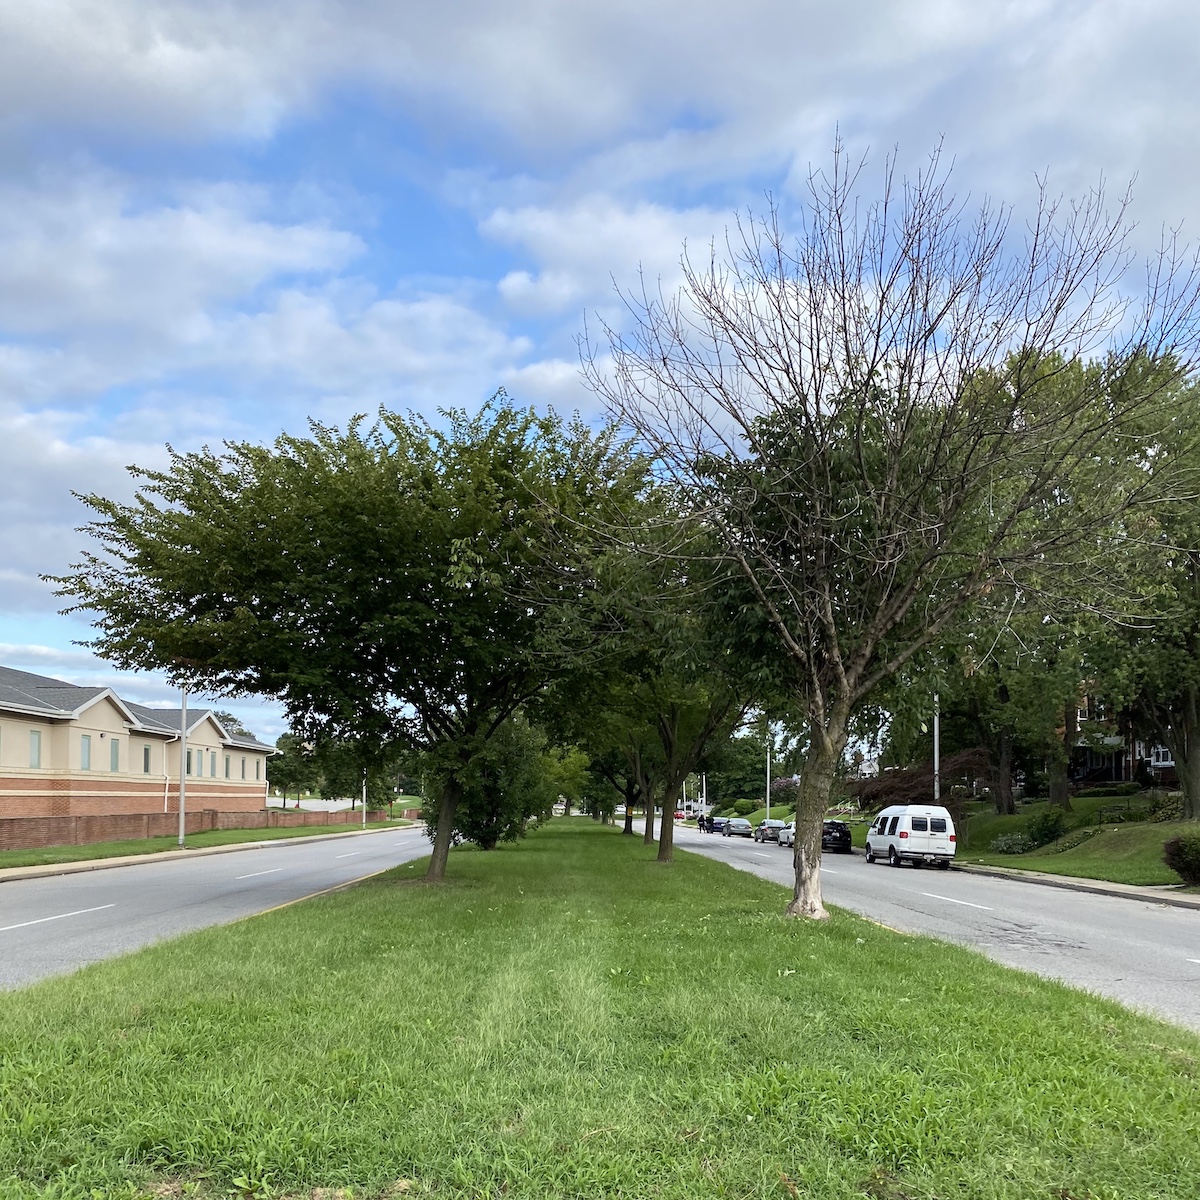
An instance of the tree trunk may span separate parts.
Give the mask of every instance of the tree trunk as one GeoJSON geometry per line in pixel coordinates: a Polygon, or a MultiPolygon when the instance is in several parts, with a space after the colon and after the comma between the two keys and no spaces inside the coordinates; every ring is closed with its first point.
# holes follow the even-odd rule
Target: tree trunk
{"type": "Polygon", "coordinates": [[[652,796],[647,796],[645,800],[645,824],[643,842],[648,845],[655,842],[654,824],[655,820],[655,804],[652,796]]]}
{"type": "Polygon", "coordinates": [[[563,816],[568,818],[571,814],[571,802],[569,798],[564,797],[563,801],[564,803],[563,816]]]}
{"type": "Polygon", "coordinates": [[[633,810],[637,793],[636,785],[627,780],[624,789],[624,800],[625,810],[623,836],[633,836],[633,810]]]}
{"type": "Polygon", "coordinates": [[[670,792],[665,792],[663,799],[663,808],[657,858],[660,863],[673,863],[673,839],[675,802],[679,796],[670,792]]]}
{"type": "Polygon", "coordinates": [[[1183,701],[1177,714],[1173,714],[1170,745],[1182,794],[1181,804],[1183,818],[1189,820],[1200,820],[1200,701],[1194,688],[1187,688],[1184,693],[1183,701]]]}
{"type": "Polygon", "coordinates": [[[1002,726],[998,736],[998,759],[995,771],[994,796],[995,810],[998,815],[1013,815],[1016,810],[1012,790],[1012,735],[1010,727],[1002,726]]]}
{"type": "Polygon", "coordinates": [[[829,919],[823,904],[820,878],[821,842],[824,818],[828,807],[838,762],[845,747],[846,735],[838,726],[831,732],[814,723],[811,732],[810,747],[805,763],[797,802],[794,853],[795,882],[792,901],[786,911],[786,915],[820,920],[829,919]]]}
{"type": "Polygon", "coordinates": [[[456,778],[451,777],[444,785],[440,802],[432,855],[426,877],[427,881],[440,882],[444,880],[449,851],[452,841],[455,816],[460,794],[459,784],[456,778]]]}
{"type": "Polygon", "coordinates": [[[1064,711],[1064,731],[1062,744],[1052,760],[1049,784],[1049,802],[1068,811],[1072,810],[1070,795],[1068,773],[1071,755],[1076,741],[1078,712],[1076,699],[1067,700],[1064,711]]]}

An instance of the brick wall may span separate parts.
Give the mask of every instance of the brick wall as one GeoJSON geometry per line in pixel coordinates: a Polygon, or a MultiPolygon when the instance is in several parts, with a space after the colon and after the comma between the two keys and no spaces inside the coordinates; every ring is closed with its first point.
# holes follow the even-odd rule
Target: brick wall
{"type": "MultiPolygon", "coordinates": [[[[178,828],[178,813],[157,813],[0,817],[0,850],[29,850],[61,845],[81,845],[112,841],[176,835],[178,828]]],[[[222,812],[214,809],[190,810],[185,814],[186,832],[191,834],[217,829],[293,827],[298,826],[352,826],[361,824],[361,811],[316,812],[261,809],[255,812],[222,812]]],[[[369,822],[384,820],[387,814],[368,812],[369,822]]]]}
{"type": "MultiPolygon", "coordinates": [[[[165,784],[161,777],[156,780],[134,777],[106,778],[97,774],[39,778],[26,775],[0,777],[0,818],[125,815],[178,813],[178,780],[165,784]]],[[[249,785],[220,780],[189,780],[187,788],[188,808],[198,811],[208,808],[223,812],[254,812],[262,809],[265,795],[263,783],[249,785]]]]}

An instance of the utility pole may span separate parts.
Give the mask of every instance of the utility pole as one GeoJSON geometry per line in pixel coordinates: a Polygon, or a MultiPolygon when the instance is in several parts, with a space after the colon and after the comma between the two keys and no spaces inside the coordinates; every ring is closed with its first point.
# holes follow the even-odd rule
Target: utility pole
{"type": "Polygon", "coordinates": [[[939,695],[935,692],[934,697],[933,735],[933,797],[935,805],[940,803],[940,708],[939,695]]]}
{"type": "Polygon", "coordinates": [[[187,705],[188,696],[187,689],[183,688],[181,692],[181,742],[179,800],[178,844],[179,848],[184,848],[185,841],[186,776],[187,772],[188,738],[187,705]]]}
{"type": "Polygon", "coordinates": [[[363,772],[362,795],[362,826],[365,830],[367,822],[367,782],[368,774],[365,767],[363,772]]]}

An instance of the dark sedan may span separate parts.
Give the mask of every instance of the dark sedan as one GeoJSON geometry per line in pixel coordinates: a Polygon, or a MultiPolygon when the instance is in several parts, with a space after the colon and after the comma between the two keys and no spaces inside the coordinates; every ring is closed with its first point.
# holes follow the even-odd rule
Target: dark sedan
{"type": "Polygon", "coordinates": [[[727,820],[722,831],[724,836],[738,836],[752,838],[754,832],[752,824],[748,819],[741,817],[735,817],[727,820]]]}
{"type": "Polygon", "coordinates": [[[851,853],[851,832],[849,826],[844,822],[836,820],[825,820],[823,824],[822,837],[822,851],[828,851],[847,854],[851,853]]]}

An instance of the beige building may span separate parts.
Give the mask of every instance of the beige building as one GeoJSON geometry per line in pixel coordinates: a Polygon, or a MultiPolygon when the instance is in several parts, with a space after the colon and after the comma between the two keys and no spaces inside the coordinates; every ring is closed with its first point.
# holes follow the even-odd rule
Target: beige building
{"type": "MultiPolygon", "coordinates": [[[[43,817],[178,812],[181,738],[181,710],[154,709],[124,701],[110,689],[82,687],[0,666],[0,817],[43,817]]],[[[266,807],[266,759],[275,749],[249,735],[229,731],[211,710],[188,708],[186,769],[188,811],[249,812],[266,807]]]]}

